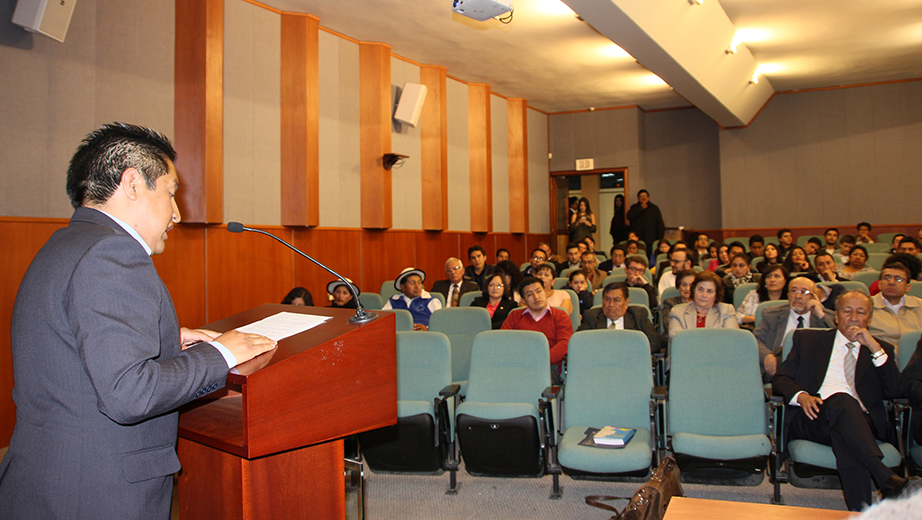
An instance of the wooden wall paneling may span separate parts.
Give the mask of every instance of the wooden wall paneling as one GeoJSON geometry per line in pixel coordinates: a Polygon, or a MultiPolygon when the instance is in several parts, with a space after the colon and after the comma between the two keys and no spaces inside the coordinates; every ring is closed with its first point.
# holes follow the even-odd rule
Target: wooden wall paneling
{"type": "Polygon", "coordinates": [[[224,37],[224,0],[208,0],[192,2],[184,0],[175,0],[174,133],[173,138],[177,152],[176,166],[182,187],[178,192],[178,203],[186,223],[223,223],[223,59],[224,37]]]}
{"type": "MultiPolygon", "coordinates": [[[[353,281],[361,290],[378,293],[379,287],[366,287],[362,278],[361,231],[354,229],[294,229],[294,245],[315,259],[353,281]]],[[[326,287],[327,283],[334,280],[335,276],[296,254],[293,258],[294,266],[294,285],[306,287],[311,292],[315,306],[328,306],[326,287]]]]}
{"type": "Polygon", "coordinates": [[[444,230],[448,228],[448,197],[447,120],[446,69],[440,66],[420,65],[420,82],[427,87],[427,95],[420,118],[421,154],[422,190],[422,226],[424,230],[444,230]]]}
{"type": "Polygon", "coordinates": [[[460,246],[459,247],[459,254],[461,259],[465,266],[470,265],[468,254],[468,249],[475,245],[479,245],[485,249],[486,264],[495,264],[495,254],[496,252],[495,239],[492,234],[478,233],[459,233],[460,246]]]}
{"type": "Polygon", "coordinates": [[[494,234],[495,240],[494,259],[495,261],[495,251],[501,248],[507,249],[510,253],[510,260],[518,265],[528,260],[531,249],[526,250],[526,236],[522,234],[501,233],[499,234],[494,234]]]}
{"type": "MultiPolygon", "coordinates": [[[[387,231],[365,230],[362,233],[362,267],[363,289],[372,292],[379,292],[382,282],[395,279],[400,272],[407,267],[415,267],[416,260],[415,243],[416,232],[410,231],[387,231]]],[[[430,279],[427,272],[427,286],[431,286],[430,279]]]]}
{"type": "Polygon", "coordinates": [[[200,225],[179,225],[169,232],[166,248],[163,253],[152,257],[154,263],[159,275],[169,291],[175,307],[180,326],[193,328],[199,327],[209,322],[206,313],[207,280],[205,258],[205,227],[200,225]]]}
{"type": "Polygon", "coordinates": [[[529,205],[528,162],[527,105],[526,100],[519,98],[509,98],[507,102],[508,140],[508,167],[510,214],[510,232],[515,233],[529,233],[529,205]]]}
{"type": "Polygon", "coordinates": [[[526,240],[526,246],[527,252],[525,253],[529,255],[537,246],[541,242],[545,242],[552,246],[552,251],[554,245],[552,241],[551,242],[552,235],[548,234],[525,234],[526,240]]]}
{"type": "Polygon", "coordinates": [[[390,46],[381,43],[359,42],[360,116],[361,223],[364,229],[386,229],[392,227],[392,194],[391,171],[383,168],[383,154],[391,152],[392,113],[391,100],[391,61],[390,46]]]}
{"type": "Polygon", "coordinates": [[[35,255],[56,230],[67,226],[68,219],[5,219],[0,221],[0,238],[5,246],[4,251],[4,267],[0,275],[0,447],[8,446],[15,423],[15,407],[11,394],[14,385],[11,346],[11,319],[16,295],[23,277],[35,255]]]}
{"type": "MultiPolygon", "coordinates": [[[[221,227],[207,227],[206,233],[207,311],[207,322],[216,321],[265,303],[280,303],[293,286],[293,252],[269,237],[249,232],[234,234],[221,227]]],[[[291,230],[277,227],[259,228],[287,241],[292,242],[291,230]]]]}
{"type": "Polygon", "coordinates": [[[471,232],[491,232],[493,228],[492,201],[492,157],[491,116],[490,105],[491,101],[490,86],[485,84],[471,82],[468,86],[469,138],[470,175],[470,198],[471,232]]]}
{"type": "Polygon", "coordinates": [[[281,224],[289,226],[319,226],[319,53],[318,49],[319,19],[313,16],[286,12],[281,15],[281,224]]]}
{"type": "Polygon", "coordinates": [[[431,288],[434,281],[447,278],[444,268],[445,261],[451,257],[456,257],[462,260],[462,264],[467,264],[467,258],[461,254],[459,243],[459,232],[441,232],[423,231],[416,233],[415,247],[416,251],[416,266],[427,273],[426,287],[431,288]]]}

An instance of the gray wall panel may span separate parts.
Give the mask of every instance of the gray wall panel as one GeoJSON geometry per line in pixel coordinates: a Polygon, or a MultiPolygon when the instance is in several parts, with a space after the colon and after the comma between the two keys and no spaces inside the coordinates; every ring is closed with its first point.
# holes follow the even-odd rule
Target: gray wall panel
{"type": "Polygon", "coordinates": [[[471,227],[470,208],[470,170],[468,126],[468,85],[449,78],[446,85],[447,97],[447,121],[448,189],[448,225],[450,231],[470,231],[471,227]]]}
{"type": "Polygon", "coordinates": [[[550,216],[549,212],[550,196],[548,149],[548,117],[544,114],[533,109],[526,109],[528,139],[528,145],[529,213],[529,233],[550,233],[550,216]]]}
{"type": "MultiPolygon", "coordinates": [[[[401,167],[392,169],[392,197],[393,217],[392,226],[396,229],[422,229],[422,202],[421,147],[420,129],[392,121],[392,152],[410,156],[401,167]]],[[[398,89],[402,89],[405,83],[420,83],[420,70],[418,66],[397,58],[391,58],[391,78],[393,107],[396,107],[398,89]]]]}
{"type": "Polygon", "coordinates": [[[509,171],[508,136],[508,100],[492,94],[491,99],[492,175],[493,225],[494,232],[509,232],[510,222],[509,208],[510,204],[515,202],[509,200],[509,171]]]}

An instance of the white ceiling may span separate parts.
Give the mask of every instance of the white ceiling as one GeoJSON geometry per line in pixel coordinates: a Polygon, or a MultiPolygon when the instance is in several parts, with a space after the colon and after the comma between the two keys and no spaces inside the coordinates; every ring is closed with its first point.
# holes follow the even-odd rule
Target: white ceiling
{"type": "MultiPolygon", "coordinates": [[[[665,78],[673,78],[674,90],[618,46],[618,34],[600,28],[612,37],[610,41],[557,0],[516,0],[512,22],[507,25],[495,20],[479,22],[451,12],[451,0],[262,0],[267,4],[285,11],[306,12],[319,17],[321,26],[358,40],[391,44],[393,53],[420,63],[446,66],[449,75],[465,81],[488,83],[498,95],[525,98],[531,107],[550,112],[633,105],[651,109],[690,105],[678,92],[685,92],[689,99],[699,99],[655,59],[631,42],[641,59],[665,78]]],[[[713,18],[729,19],[744,42],[740,55],[750,52],[775,91],[835,86],[922,77],[922,0],[720,0],[706,0],[703,6],[691,6],[687,0],[659,0],[645,5],[658,9],[710,9],[713,18]]],[[[586,5],[602,8],[638,3],[631,0],[582,0],[570,3],[602,28],[603,19],[586,10],[586,5]]],[[[675,27],[642,27],[652,38],[655,55],[671,58],[679,52],[655,45],[658,35],[675,27]]],[[[694,30],[705,39],[714,28],[698,21],[694,30]]],[[[695,67],[720,60],[709,56],[693,56],[695,67]]],[[[720,122],[720,117],[698,102],[699,107],[720,122]]],[[[687,66],[688,57],[676,57],[679,66],[687,66]]],[[[698,38],[690,38],[689,46],[695,47],[698,38]]],[[[723,81],[715,69],[713,81],[723,81]]],[[[707,88],[707,78],[696,77],[707,88]]]]}

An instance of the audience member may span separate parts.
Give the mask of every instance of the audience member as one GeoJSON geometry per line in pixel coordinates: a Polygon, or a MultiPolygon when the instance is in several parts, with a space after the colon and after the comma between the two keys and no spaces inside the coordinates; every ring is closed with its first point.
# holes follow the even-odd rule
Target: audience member
{"type": "Polygon", "coordinates": [[[841,280],[853,280],[855,274],[865,272],[877,272],[871,267],[866,265],[866,261],[868,257],[867,251],[862,245],[857,245],[850,250],[848,258],[848,262],[837,269],[837,277],[841,280]]]}
{"type": "Polygon", "coordinates": [[[656,290],[645,277],[645,273],[648,266],[647,258],[643,255],[634,255],[627,258],[625,270],[626,278],[625,283],[630,287],[643,289],[647,293],[649,302],[649,308],[656,308],[658,305],[658,294],[656,290]]]}
{"type": "Polygon", "coordinates": [[[587,250],[592,252],[597,255],[605,257],[605,253],[603,251],[597,250],[595,240],[590,236],[583,238],[583,242],[587,245],[587,250]]]}
{"type": "Polygon", "coordinates": [[[636,240],[628,240],[625,246],[625,251],[628,256],[637,254],[641,250],[639,246],[639,242],[636,240]]]}
{"type": "Polygon", "coordinates": [[[776,301],[788,298],[788,287],[787,283],[789,272],[781,264],[771,264],[762,275],[756,290],[751,292],[744,299],[736,313],[737,321],[740,325],[753,325],[755,321],[755,314],[760,303],[768,301],[776,301]]]}
{"type": "Polygon", "coordinates": [[[870,232],[872,228],[870,223],[866,222],[860,222],[857,226],[857,235],[855,236],[856,244],[865,244],[876,243],[870,236],[870,232]]]}
{"type": "Polygon", "coordinates": [[[494,266],[486,263],[486,251],[479,245],[475,245],[468,248],[468,254],[470,265],[465,268],[464,277],[476,283],[482,290],[485,286],[485,279],[492,274],[494,266]]]}
{"type": "Polygon", "coordinates": [[[586,197],[581,197],[578,202],[577,212],[572,215],[569,224],[569,230],[572,237],[570,241],[577,242],[581,242],[585,237],[590,236],[597,231],[597,227],[596,218],[591,209],[589,201],[586,197]]]}
{"type": "Polygon", "coordinates": [[[591,285],[593,294],[601,288],[607,274],[597,268],[597,259],[594,253],[587,251],[581,255],[581,270],[585,276],[588,283],[591,285]]]}
{"type": "Polygon", "coordinates": [[[670,257],[673,250],[680,249],[688,249],[688,244],[681,240],[679,240],[670,246],[670,249],[666,252],[666,256],[665,260],[660,261],[658,265],[651,268],[655,279],[654,281],[657,285],[661,276],[670,266],[670,257]]]}
{"type": "Polygon", "coordinates": [[[625,283],[610,283],[603,288],[602,309],[592,309],[588,311],[579,330],[608,329],[633,330],[640,331],[647,337],[652,353],[660,352],[665,344],[665,338],[657,332],[646,307],[639,305],[630,306],[629,289],[625,283]]]}
{"type": "Polygon", "coordinates": [[[504,288],[507,298],[517,301],[517,288],[523,277],[523,276],[517,265],[511,261],[507,260],[498,263],[494,268],[494,272],[503,275],[504,279],[504,288]]]}
{"type": "Polygon", "coordinates": [[[783,264],[786,269],[792,274],[799,273],[813,273],[815,272],[809,261],[806,250],[799,246],[794,246],[785,258],[783,264]]]}
{"type": "Polygon", "coordinates": [[[750,258],[744,253],[737,253],[732,258],[730,266],[730,272],[721,279],[724,287],[724,303],[728,303],[732,305],[734,301],[734,296],[736,288],[745,283],[758,283],[762,276],[758,273],[752,274],[750,267],[750,258]]]}
{"type": "Polygon", "coordinates": [[[835,317],[833,312],[824,307],[817,296],[815,283],[805,277],[797,277],[790,281],[788,289],[788,304],[767,308],[762,311],[762,317],[759,326],[755,328],[754,334],[757,340],[763,372],[771,377],[775,375],[785,336],[789,331],[804,328],[831,328],[835,326],[835,317]]]}
{"type": "Polygon", "coordinates": [[[567,245],[566,251],[567,259],[567,268],[572,269],[579,268],[581,267],[580,260],[580,251],[578,245],[572,242],[567,245]]]}
{"type": "Polygon", "coordinates": [[[901,233],[897,233],[893,238],[891,242],[891,247],[887,252],[891,254],[899,252],[899,246],[902,240],[906,235],[901,233]]]}
{"type": "Polygon", "coordinates": [[[643,189],[638,192],[638,202],[632,205],[627,215],[627,219],[630,223],[632,231],[636,234],[636,239],[643,241],[643,243],[651,245],[664,236],[665,232],[665,226],[661,212],[658,206],[650,202],[650,196],[647,190],[643,189]]]}
{"type": "Polygon", "coordinates": [[[691,269],[693,260],[689,256],[691,252],[683,248],[679,248],[677,243],[670,255],[670,264],[672,268],[672,272],[665,272],[660,276],[658,286],[658,295],[661,299],[664,291],[669,287],[675,286],[676,273],[682,270],[691,269]]]}
{"type": "Polygon", "coordinates": [[[626,220],[626,208],[624,196],[621,194],[617,194],[614,199],[613,216],[610,225],[610,230],[609,232],[612,237],[612,243],[617,244],[626,240],[629,229],[628,223],[626,220]]]}
{"type": "Polygon", "coordinates": [[[440,293],[445,299],[446,307],[458,307],[460,298],[464,293],[481,290],[478,284],[470,280],[464,279],[464,272],[461,260],[457,258],[451,257],[445,263],[445,270],[447,279],[439,280],[433,283],[432,288],[432,292],[440,293]]]}
{"type": "Polygon", "coordinates": [[[776,264],[780,264],[782,260],[779,250],[775,244],[770,243],[765,245],[763,253],[763,260],[757,263],[756,268],[763,276],[771,265],[776,264]]]}
{"type": "Polygon", "coordinates": [[[584,251],[585,253],[588,249],[588,248],[585,243],[586,242],[581,241],[576,243],[579,249],[580,257],[584,251]]]}
{"type": "Polygon", "coordinates": [[[554,254],[550,246],[547,242],[538,242],[537,248],[545,252],[548,262],[552,262],[556,268],[562,265],[566,262],[565,258],[559,255],[554,254]]]}
{"type": "Polygon", "coordinates": [[[709,252],[708,247],[710,243],[709,236],[705,233],[699,233],[695,235],[694,243],[695,249],[699,256],[699,258],[703,259],[707,256],[709,252]]]}
{"type": "Polygon", "coordinates": [[[839,230],[836,228],[830,228],[824,231],[825,246],[825,250],[830,254],[834,254],[838,251],[839,230]]]}
{"type": "Polygon", "coordinates": [[[496,253],[496,260],[497,264],[500,262],[510,260],[510,252],[504,248],[499,248],[496,253]]]}
{"type": "MultiPolygon", "coordinates": [[[[711,260],[705,269],[712,272],[718,272],[718,270],[724,270],[728,268],[730,263],[729,246],[721,243],[717,245],[717,254],[715,259],[711,260]]],[[[722,275],[718,275],[719,278],[722,275]]]]}
{"type": "MultiPolygon", "coordinates": [[[[342,308],[357,309],[357,304],[352,293],[345,282],[338,279],[328,283],[326,287],[327,291],[331,298],[331,302],[330,307],[337,308],[342,308]]],[[[360,289],[353,283],[351,279],[345,278],[355,289],[356,293],[361,294],[360,289]]]]}
{"type": "Polygon", "coordinates": [[[579,300],[579,305],[580,315],[583,316],[585,312],[593,306],[593,295],[588,289],[588,284],[585,275],[580,271],[573,271],[569,274],[568,281],[568,288],[574,291],[579,300]]]}
{"type": "Polygon", "coordinates": [[[723,288],[721,280],[713,273],[709,271],[697,273],[691,288],[692,302],[672,307],[669,323],[669,336],[670,340],[678,331],[696,328],[739,328],[733,306],[722,302],[723,298],[723,288]]]}
{"type": "Polygon", "coordinates": [[[814,260],[815,264],[815,270],[820,281],[829,282],[838,282],[839,280],[836,272],[837,268],[833,255],[825,250],[823,250],[816,255],[814,260]]]}
{"type": "Polygon", "coordinates": [[[913,256],[899,253],[888,258],[881,271],[879,282],[880,292],[871,298],[874,312],[869,328],[872,335],[894,345],[898,345],[900,337],[908,331],[922,330],[922,299],[908,294],[912,279],[919,275],[919,259],[913,256]]]}
{"type": "Polygon", "coordinates": [[[779,255],[779,263],[787,256],[794,244],[792,230],[785,228],[778,230],[777,236],[779,243],[777,247],[779,255]]]}
{"type": "Polygon", "coordinates": [[[759,257],[763,256],[765,244],[764,239],[760,234],[754,234],[749,239],[749,245],[750,255],[753,259],[759,257]]]}
{"type": "Polygon", "coordinates": [[[823,248],[823,243],[819,238],[815,237],[810,237],[803,248],[807,255],[814,255],[823,248]]]}
{"type": "Polygon", "coordinates": [[[559,307],[565,310],[569,316],[572,312],[573,308],[572,301],[569,294],[563,290],[555,290],[553,287],[555,278],[552,267],[547,264],[543,264],[536,269],[536,278],[540,279],[544,285],[545,297],[549,306],[559,307]]]}
{"type": "Polygon", "coordinates": [[[610,258],[598,265],[598,269],[607,273],[611,273],[616,268],[624,268],[626,255],[624,246],[616,245],[611,248],[610,253],[610,258]]]}
{"type": "Polygon", "coordinates": [[[671,314],[671,310],[675,306],[691,302],[691,287],[694,281],[697,272],[692,269],[680,270],[676,275],[675,287],[679,290],[679,296],[672,297],[663,299],[660,314],[660,319],[667,323],[671,314]]]}
{"type": "Polygon", "coordinates": [[[912,237],[906,236],[901,241],[898,248],[898,253],[906,253],[912,255],[917,255],[922,253],[922,247],[921,247],[918,239],[912,237]]]}
{"type": "Polygon", "coordinates": [[[485,281],[487,285],[482,291],[482,295],[475,298],[471,304],[471,306],[486,308],[491,317],[492,329],[496,330],[501,328],[508,314],[518,306],[514,300],[508,297],[505,291],[505,280],[503,274],[495,273],[488,276],[485,281]]]}
{"type": "Polygon", "coordinates": [[[305,287],[295,287],[285,296],[281,303],[286,305],[305,306],[312,306],[314,305],[311,293],[305,287]]]}
{"type": "Polygon", "coordinates": [[[715,272],[721,279],[731,270],[732,259],[738,254],[745,254],[745,247],[740,241],[735,241],[728,244],[728,252],[727,250],[728,257],[727,264],[725,265],[718,266],[715,272]]]}
{"type": "Polygon", "coordinates": [[[523,276],[534,276],[537,267],[546,263],[547,261],[547,254],[541,249],[537,248],[532,251],[530,259],[530,264],[524,269],[522,271],[523,276]]]}
{"type": "Polygon", "coordinates": [[[394,284],[401,292],[388,299],[383,306],[383,310],[401,309],[409,311],[413,317],[414,330],[428,330],[429,318],[433,312],[442,308],[441,302],[424,289],[425,273],[421,270],[411,267],[406,267],[396,279],[394,284]]]}
{"type": "Polygon", "coordinates": [[[856,245],[856,241],[854,235],[844,235],[840,237],[839,244],[839,253],[838,264],[845,264],[848,260],[848,256],[852,248],[856,245]]]}
{"type": "MultiPolygon", "coordinates": [[[[662,239],[657,242],[656,248],[654,250],[656,255],[664,254],[668,255],[669,251],[671,250],[671,246],[670,242],[666,239],[662,239]]],[[[656,259],[654,256],[654,260],[656,259]]]]}
{"type": "Polygon", "coordinates": [[[568,342],[573,333],[571,318],[563,311],[548,305],[542,283],[538,278],[530,277],[525,279],[518,285],[518,292],[526,307],[511,311],[502,326],[502,330],[528,330],[540,332],[546,336],[549,344],[552,381],[559,385],[561,381],[561,362],[565,357],[567,353],[568,342]]]}

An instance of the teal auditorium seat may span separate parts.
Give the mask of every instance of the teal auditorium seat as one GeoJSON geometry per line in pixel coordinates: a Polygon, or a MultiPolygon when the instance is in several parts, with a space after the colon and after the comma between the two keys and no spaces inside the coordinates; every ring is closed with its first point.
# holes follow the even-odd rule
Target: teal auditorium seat
{"type": "Polygon", "coordinates": [[[447,337],[440,332],[397,332],[396,352],[397,368],[397,424],[359,434],[359,440],[365,460],[374,472],[391,473],[440,474],[446,470],[450,472],[449,494],[456,491],[456,472],[458,465],[451,414],[456,405],[458,386],[451,383],[451,347],[447,337]]]}
{"type": "Polygon", "coordinates": [[[859,282],[863,284],[869,288],[874,282],[879,280],[880,273],[877,271],[869,271],[867,272],[856,273],[853,277],[853,281],[859,282]]]}
{"type": "Polygon", "coordinates": [[[384,303],[382,298],[380,294],[367,292],[362,292],[360,295],[360,299],[363,307],[369,310],[381,310],[384,303]]]}
{"type": "Polygon", "coordinates": [[[767,308],[772,307],[783,305],[788,303],[788,300],[772,300],[774,301],[761,302],[757,308],[755,316],[755,327],[758,327],[761,322],[763,310],[767,308]]]}
{"type": "Polygon", "coordinates": [[[579,299],[576,293],[571,289],[563,289],[569,295],[571,303],[571,310],[570,314],[571,324],[573,328],[573,331],[576,331],[580,325],[581,321],[581,316],[579,308],[580,304],[579,299]]]}
{"type": "Polygon", "coordinates": [[[671,447],[682,473],[683,481],[715,484],[758,485],[763,480],[772,446],[768,435],[767,412],[755,337],[748,331],[736,329],[710,328],[679,331],[672,339],[671,364],[668,404],[668,430],[671,434],[671,447]]]}
{"type": "Polygon", "coordinates": [[[865,264],[879,271],[881,270],[886,260],[890,255],[889,253],[882,252],[884,253],[870,253],[865,264]]]}
{"type": "Polygon", "coordinates": [[[882,233],[878,234],[875,238],[876,243],[886,244],[888,249],[894,237],[898,233],[894,233],[882,233]]]}
{"type": "Polygon", "coordinates": [[[879,242],[871,244],[862,244],[865,248],[869,254],[881,253],[885,253],[890,250],[890,241],[883,243],[884,242],[879,242]]]}
{"type": "Polygon", "coordinates": [[[400,309],[390,311],[395,313],[396,325],[396,332],[409,331],[413,331],[413,324],[414,326],[412,315],[409,311],[400,309]]]}
{"type": "Polygon", "coordinates": [[[559,272],[559,276],[561,277],[568,278],[568,277],[571,272],[579,270],[581,268],[566,268],[559,272]]]}
{"type": "MultiPolygon", "coordinates": [[[[472,349],[469,380],[466,400],[458,406],[456,418],[458,439],[466,471],[474,476],[529,477],[541,477],[547,472],[560,473],[556,458],[556,439],[552,407],[556,397],[557,387],[551,387],[548,341],[543,334],[532,331],[501,330],[482,332],[475,337],[472,349]]],[[[556,481],[551,497],[560,496],[556,481]]]]}
{"type": "Polygon", "coordinates": [[[817,285],[828,286],[835,284],[841,284],[846,291],[860,291],[869,296],[870,296],[869,290],[869,286],[861,282],[857,281],[841,281],[837,282],[822,282],[817,285]]]}
{"type": "MultiPolygon", "coordinates": [[[[645,290],[637,287],[628,287],[629,294],[628,295],[632,305],[641,305],[645,307],[650,311],[649,296],[645,290]]],[[[601,305],[604,295],[603,291],[599,290],[593,296],[593,306],[601,305]]],[[[652,311],[651,313],[651,320],[652,318],[652,311]]]]}
{"type": "Polygon", "coordinates": [[[922,331],[910,331],[903,334],[900,338],[898,346],[898,366],[901,372],[906,368],[913,354],[922,335],[922,331]]]}
{"type": "Polygon", "coordinates": [[[430,318],[429,331],[444,333],[450,341],[452,358],[451,363],[452,381],[461,386],[460,395],[465,396],[470,365],[471,349],[475,337],[478,333],[491,330],[492,325],[489,313],[484,307],[469,307],[446,308],[434,312],[430,318]]]}
{"type": "Polygon", "coordinates": [[[552,287],[556,290],[565,288],[567,286],[569,279],[561,276],[554,279],[552,287]]]}
{"type": "Polygon", "coordinates": [[[735,309],[739,309],[740,306],[748,294],[752,291],[757,289],[758,285],[757,283],[743,283],[738,286],[734,291],[734,298],[733,305],[735,309]]]}
{"type": "Polygon", "coordinates": [[[382,298],[385,302],[391,297],[401,291],[394,287],[395,280],[388,280],[381,283],[380,294],[382,298]]]}
{"type": "Polygon", "coordinates": [[[570,340],[568,351],[568,374],[566,390],[566,403],[561,420],[564,433],[559,446],[559,460],[566,473],[574,478],[629,480],[646,479],[649,473],[655,444],[651,422],[651,394],[653,383],[650,367],[649,343],[643,332],[627,330],[592,330],[578,332],[570,340]],[[622,449],[609,449],[578,445],[589,427],[601,428],[605,426],[636,428],[636,436],[622,449]]]}
{"type": "Polygon", "coordinates": [[[459,307],[469,307],[475,298],[482,296],[482,291],[471,291],[461,295],[459,299],[459,307]]]}
{"type": "Polygon", "coordinates": [[[820,239],[821,243],[825,243],[825,237],[818,235],[803,235],[797,238],[797,245],[802,247],[806,245],[806,244],[810,238],[815,238],[820,239]]]}

